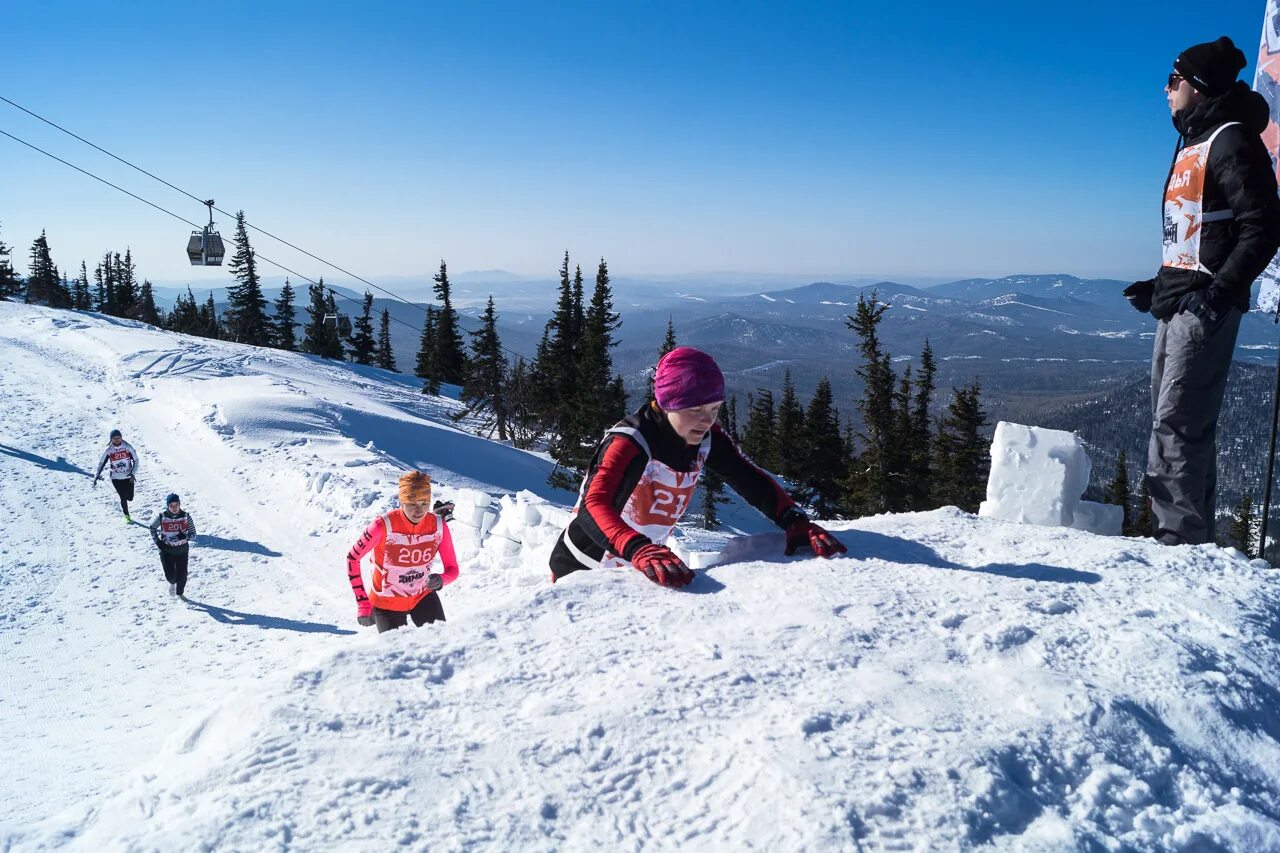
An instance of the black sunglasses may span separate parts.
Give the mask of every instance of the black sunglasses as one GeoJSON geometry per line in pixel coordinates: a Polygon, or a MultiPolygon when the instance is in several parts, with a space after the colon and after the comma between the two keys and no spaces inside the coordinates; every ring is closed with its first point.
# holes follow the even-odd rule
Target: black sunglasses
{"type": "Polygon", "coordinates": [[[1166,85],[1166,89],[1175,89],[1185,78],[1177,72],[1173,72],[1169,74],[1166,85]]]}

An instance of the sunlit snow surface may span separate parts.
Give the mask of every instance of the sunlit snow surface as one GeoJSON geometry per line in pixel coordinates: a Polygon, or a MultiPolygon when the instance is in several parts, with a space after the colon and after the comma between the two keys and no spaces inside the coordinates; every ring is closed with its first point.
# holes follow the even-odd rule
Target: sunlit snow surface
{"type": "Polygon", "coordinates": [[[953,509],[831,523],[851,553],[833,561],[783,556],[780,533],[733,538],[688,531],[679,545],[702,570],[687,592],[657,588],[631,569],[577,574],[551,586],[545,560],[573,497],[546,488],[547,460],[472,437],[450,423],[455,401],[418,394],[417,379],[155,331],[130,323],[0,302],[0,729],[7,768],[0,785],[0,849],[291,850],[973,849],[1280,849],[1280,598],[1275,571],[1215,547],[1179,548],[974,517],[953,509]],[[424,465],[459,506],[460,579],[442,594],[449,622],[380,636],[358,626],[342,557],[363,526],[389,503],[404,466],[424,465]],[[186,604],[170,598],[145,529],[124,524],[109,485],[89,486],[108,431],[118,425],[142,455],[135,520],[146,523],[168,491],[178,491],[200,528],[186,604]],[[482,547],[467,522],[494,525],[482,547]]]}

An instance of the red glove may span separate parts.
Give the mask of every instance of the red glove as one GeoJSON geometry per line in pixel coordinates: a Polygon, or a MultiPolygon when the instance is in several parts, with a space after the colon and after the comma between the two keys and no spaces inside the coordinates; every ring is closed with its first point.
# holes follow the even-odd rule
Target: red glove
{"type": "Polygon", "coordinates": [[[681,587],[688,585],[694,579],[694,573],[667,547],[650,542],[638,549],[631,559],[632,565],[652,581],[662,586],[681,587]]]}
{"type": "Polygon", "coordinates": [[[818,557],[829,558],[838,553],[847,553],[847,548],[826,530],[806,519],[794,521],[786,530],[786,545],[785,554],[789,556],[795,553],[797,549],[807,544],[818,557]]]}

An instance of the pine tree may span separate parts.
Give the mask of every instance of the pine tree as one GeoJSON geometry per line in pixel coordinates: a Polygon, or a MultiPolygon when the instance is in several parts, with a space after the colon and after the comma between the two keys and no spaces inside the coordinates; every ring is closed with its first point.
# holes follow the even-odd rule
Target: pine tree
{"type": "Polygon", "coordinates": [[[113,255],[113,261],[115,265],[116,295],[121,315],[133,318],[138,318],[138,302],[139,296],[136,281],[136,266],[132,259],[131,250],[128,246],[122,259],[118,252],[113,255]]]}
{"type": "Polygon", "coordinates": [[[803,452],[797,448],[803,442],[804,419],[804,410],[801,406],[797,397],[789,368],[784,373],[783,393],[777,408],[776,422],[773,437],[774,446],[770,454],[777,464],[776,471],[786,480],[795,482],[801,473],[803,452]]]}
{"type": "Polygon", "coordinates": [[[492,296],[490,294],[480,329],[470,333],[472,337],[468,376],[462,387],[461,398],[468,404],[461,416],[480,416],[482,428],[491,437],[496,429],[499,440],[505,441],[509,439],[507,393],[507,363],[503,354],[496,325],[497,317],[492,296]]]}
{"type": "Polygon", "coordinates": [[[926,340],[921,355],[920,367],[915,380],[915,393],[910,428],[907,486],[907,507],[915,512],[931,509],[930,495],[933,476],[931,465],[933,433],[931,415],[932,399],[935,388],[937,366],[930,343],[926,340]]]}
{"type": "Polygon", "coordinates": [[[108,313],[109,303],[106,288],[106,284],[101,264],[98,264],[95,268],[94,278],[95,284],[93,293],[94,309],[102,313],[108,313]]]}
{"type": "Polygon", "coordinates": [[[349,349],[351,360],[357,364],[366,365],[373,365],[376,347],[373,330],[372,313],[373,295],[366,290],[363,297],[361,313],[353,323],[354,331],[349,341],[349,349]]]}
{"type": "Polygon", "coordinates": [[[669,315],[665,337],[658,351],[657,358],[654,363],[654,367],[648,373],[647,391],[648,399],[656,399],[654,385],[657,363],[661,361],[662,357],[677,347],[677,342],[672,319],[669,315]]]}
{"type": "Polygon", "coordinates": [[[853,476],[848,485],[846,501],[852,511],[859,515],[886,512],[896,501],[894,480],[901,472],[894,469],[898,457],[896,443],[901,437],[894,435],[895,419],[895,379],[889,354],[883,350],[877,330],[888,304],[879,302],[877,293],[873,290],[869,299],[860,295],[855,314],[847,319],[846,324],[857,333],[863,362],[856,372],[864,382],[864,395],[856,404],[862,419],[862,432],[858,434],[862,444],[853,476]]]}
{"type": "Polygon", "coordinates": [[[397,371],[396,363],[391,345],[389,326],[390,320],[389,309],[384,307],[381,314],[376,353],[376,363],[378,367],[391,371],[397,371]]]}
{"type": "Polygon", "coordinates": [[[772,391],[760,388],[755,396],[748,395],[748,421],[743,431],[742,444],[742,451],[759,466],[768,470],[773,471],[777,469],[777,461],[773,456],[776,446],[775,437],[776,416],[772,391]]]}
{"type": "Polygon", "coordinates": [[[51,258],[51,252],[44,230],[33,242],[30,253],[29,275],[26,282],[25,302],[30,303],[44,304],[52,307],[68,307],[61,300],[56,268],[51,258]]]}
{"type": "Polygon", "coordinates": [[[23,283],[12,266],[10,260],[11,250],[4,242],[0,240],[0,300],[7,300],[14,299],[23,294],[23,283]]]}
{"type": "Polygon", "coordinates": [[[1260,520],[1256,511],[1252,494],[1246,491],[1242,495],[1234,510],[1231,523],[1228,530],[1228,541],[1250,558],[1257,556],[1256,548],[1257,536],[1260,520]]]}
{"type": "Polygon", "coordinates": [[[984,496],[989,466],[989,441],[983,438],[982,430],[986,423],[986,414],[981,406],[979,381],[975,380],[969,387],[953,389],[953,398],[941,422],[935,444],[937,455],[935,467],[937,490],[935,498],[940,505],[953,505],[971,513],[976,512],[984,496]]]}
{"type": "Polygon", "coordinates": [[[1110,504],[1117,505],[1122,508],[1122,534],[1126,536],[1133,536],[1133,526],[1130,505],[1130,492],[1127,467],[1127,455],[1125,450],[1121,449],[1117,458],[1116,466],[1112,481],[1106,491],[1104,502],[1110,504]]]}
{"type": "Polygon", "coordinates": [[[423,393],[440,394],[440,383],[437,350],[438,339],[437,330],[437,317],[435,307],[428,305],[420,341],[420,346],[417,356],[414,375],[424,380],[423,393]]]}
{"type": "Polygon", "coordinates": [[[466,357],[457,313],[451,305],[451,286],[448,279],[446,263],[442,260],[439,271],[433,279],[435,296],[442,303],[436,314],[436,337],[435,354],[437,366],[437,381],[460,386],[466,377],[466,357]]]}
{"type": "Polygon", "coordinates": [[[517,358],[515,365],[510,372],[504,395],[510,406],[508,416],[512,445],[518,448],[528,449],[534,446],[543,433],[541,420],[537,412],[530,403],[534,394],[532,377],[524,359],[517,358]]]}
{"type": "Polygon", "coordinates": [[[256,255],[249,242],[244,211],[240,210],[236,215],[236,231],[233,239],[236,249],[229,265],[230,272],[239,283],[228,288],[228,303],[224,316],[224,324],[230,338],[238,342],[258,346],[271,346],[271,329],[266,310],[267,303],[261,289],[261,284],[256,265],[256,255]]]}
{"type": "Polygon", "coordinates": [[[304,327],[303,352],[331,359],[343,359],[342,346],[337,327],[337,315],[335,298],[325,285],[322,277],[318,283],[308,285],[309,304],[306,310],[308,320],[304,327]]]}
{"type": "Polygon", "coordinates": [[[1132,525],[1133,535],[1141,537],[1151,537],[1154,531],[1153,512],[1148,480],[1145,474],[1140,479],[1139,492],[1137,502],[1137,516],[1132,525]]]}
{"type": "Polygon", "coordinates": [[[118,297],[116,279],[118,265],[113,260],[113,254],[109,251],[104,254],[95,271],[95,275],[102,283],[100,290],[102,294],[100,302],[102,312],[112,316],[124,316],[118,297]]]}
{"type": "Polygon", "coordinates": [[[169,316],[167,326],[172,331],[185,334],[198,334],[200,321],[198,308],[189,285],[185,296],[179,295],[169,316]]]}
{"type": "Polygon", "coordinates": [[[737,444],[740,440],[739,428],[738,424],[736,395],[731,395],[727,399],[723,408],[722,422],[727,435],[737,444]]]}
{"type": "MultiPolygon", "coordinates": [[[[140,289],[136,307],[137,318],[143,322],[158,327],[161,323],[160,315],[154,300],[153,289],[149,280],[144,279],[140,289]]],[[[86,284],[86,300],[87,298],[87,282],[86,284]]]]}
{"type": "Polygon", "coordinates": [[[218,316],[216,306],[212,292],[211,292],[200,311],[196,334],[202,337],[216,339],[222,339],[224,335],[224,330],[218,316]]]}
{"type": "MultiPolygon", "coordinates": [[[[565,452],[556,461],[580,475],[584,472],[601,434],[625,415],[625,392],[613,371],[612,349],[617,345],[615,334],[621,323],[620,317],[613,309],[612,294],[607,265],[603,257],[598,267],[592,298],[584,316],[578,340],[579,350],[578,361],[579,367],[575,391],[574,416],[567,421],[573,434],[563,443],[565,452]]],[[[575,279],[575,295],[581,287],[580,269],[575,279]]]]}
{"type": "Polygon", "coordinates": [[[72,295],[73,307],[77,309],[86,311],[92,309],[92,300],[88,282],[87,269],[85,262],[82,259],[81,269],[74,286],[72,295]]]}
{"type": "Polygon", "coordinates": [[[273,344],[277,348],[288,351],[297,351],[296,329],[296,311],[294,305],[295,293],[287,277],[284,285],[273,305],[274,317],[271,323],[271,333],[273,344]]]}
{"type": "Polygon", "coordinates": [[[831,386],[828,378],[824,377],[819,382],[804,418],[804,426],[797,442],[799,449],[799,464],[795,479],[805,503],[811,504],[819,518],[834,518],[842,511],[841,498],[847,476],[847,460],[831,386]]]}

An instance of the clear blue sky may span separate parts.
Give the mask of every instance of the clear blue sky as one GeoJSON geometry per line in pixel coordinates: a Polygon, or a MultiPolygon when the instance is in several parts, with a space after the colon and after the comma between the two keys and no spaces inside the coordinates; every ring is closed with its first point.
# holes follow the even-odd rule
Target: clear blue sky
{"type": "MultiPolygon", "coordinates": [[[[496,269],[552,275],[566,247],[586,268],[603,254],[617,276],[733,270],[805,275],[964,276],[1049,271],[1122,278],[1152,274],[1159,257],[1158,200],[1174,140],[1161,86],[1176,53],[1193,43],[1229,34],[1253,60],[1259,39],[1264,0],[1187,3],[933,3],[525,2],[112,4],[47,2],[10,4],[5,10],[0,93],[185,188],[369,277],[423,274],[445,257],[453,270],[496,269]]],[[[31,240],[45,227],[58,265],[69,270],[109,249],[133,248],[141,273],[155,280],[223,284],[226,272],[187,268],[183,250],[187,227],[0,136],[0,238],[14,248],[23,272],[31,240]]],[[[0,127],[197,221],[204,208],[0,103],[0,127]]],[[[262,238],[254,247],[314,277],[328,271],[262,238]]]]}

